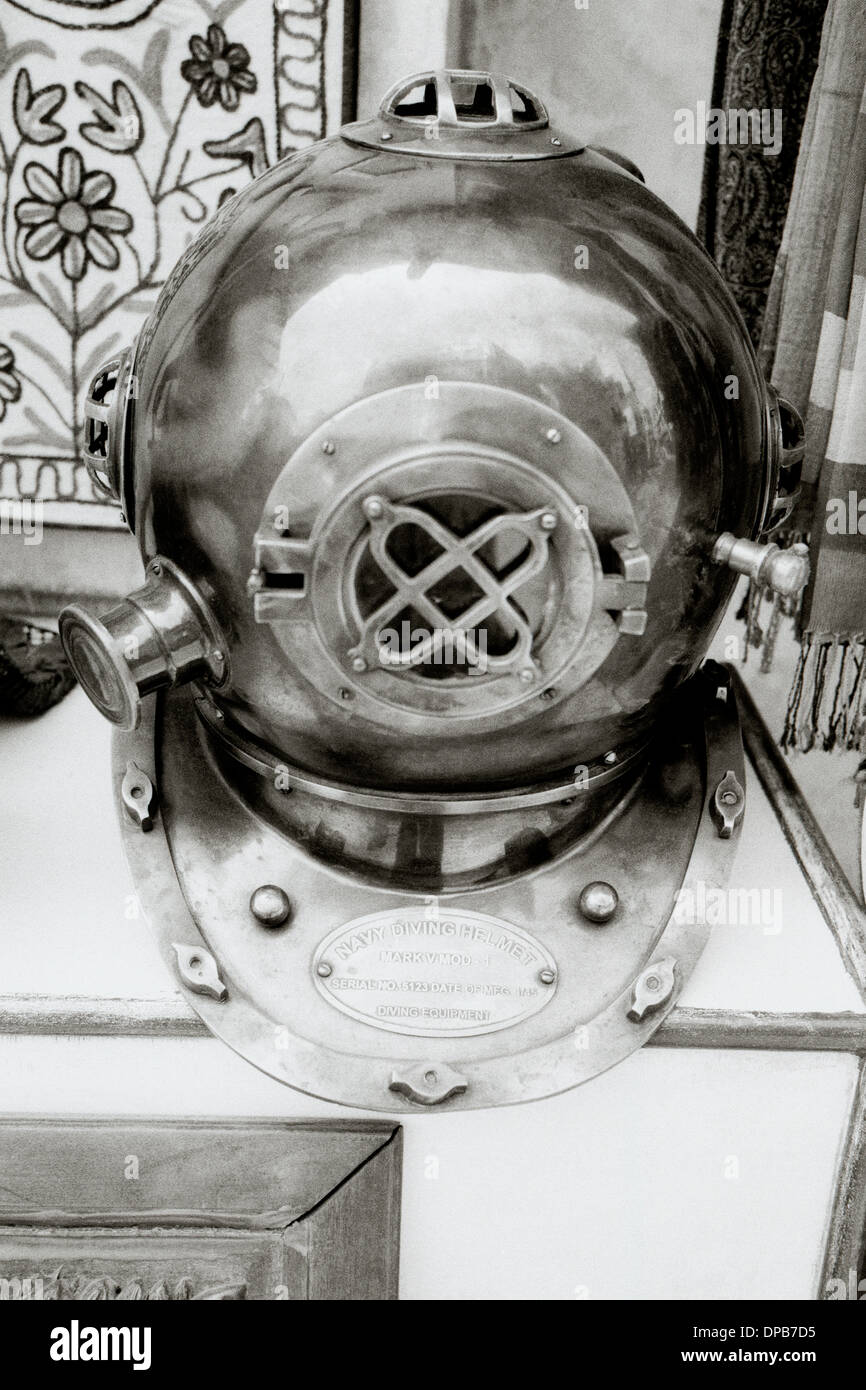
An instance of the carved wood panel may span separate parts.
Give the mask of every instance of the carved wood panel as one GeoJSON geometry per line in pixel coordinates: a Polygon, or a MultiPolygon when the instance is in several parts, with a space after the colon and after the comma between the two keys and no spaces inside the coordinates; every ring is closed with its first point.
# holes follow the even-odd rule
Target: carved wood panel
{"type": "Polygon", "coordinates": [[[380,1300],[397,1298],[401,1151],[400,1126],[370,1122],[9,1118],[0,1122],[0,1299],[187,1300],[380,1300]]]}

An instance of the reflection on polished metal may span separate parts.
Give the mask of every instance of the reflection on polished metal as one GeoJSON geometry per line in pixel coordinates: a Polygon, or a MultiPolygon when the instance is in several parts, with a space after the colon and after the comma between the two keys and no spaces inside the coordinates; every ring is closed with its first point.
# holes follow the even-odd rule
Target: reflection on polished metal
{"type": "Polygon", "coordinates": [[[597,924],[608,923],[615,913],[619,902],[619,897],[614,887],[607,882],[595,881],[586,885],[581,892],[579,899],[579,909],[586,919],[597,924]]]}
{"type": "Polygon", "coordinates": [[[163,809],[151,835],[141,836],[127,819],[123,838],[141,901],[158,905],[150,920],[166,961],[177,969],[177,942],[207,953],[226,992],[217,998],[180,979],[209,1028],[259,1068],[314,1095],[375,1110],[465,1108],[512,1103],[561,1091],[600,1073],[643,1044],[673,1005],[707,941],[709,925],[670,911],[680,886],[696,901],[724,883],[738,839],[720,840],[712,816],[713,792],[730,766],[744,779],[738,720],[724,670],[711,666],[686,687],[658,731],[637,778],[612,787],[613,804],[604,817],[584,819],[578,791],[567,809],[523,808],[433,821],[462,830],[455,842],[429,837],[431,820],[410,810],[397,814],[394,834],[378,813],[365,812],[369,839],[391,845],[390,869],[383,849],[377,873],[346,870],[341,839],[341,803],[321,803],[302,834],[261,815],[260,777],[241,784],[208,726],[198,719],[190,691],[170,691],[149,707],[138,730],[116,737],[115,758],[153,766],[156,726],[165,781],[163,809]],[[294,910],[290,932],[239,931],[237,903],[259,883],[263,861],[276,881],[292,884],[294,910]],[[605,931],[574,916],[574,885],[605,876],[617,882],[620,899],[614,926],[605,931]],[[650,967],[669,958],[678,963],[670,991],[635,1001],[632,985],[650,967]],[[442,892],[418,887],[447,878],[458,853],[466,864],[479,855],[488,867],[442,892]],[[438,1073],[432,1094],[424,1095],[424,1074],[438,1073]],[[439,1084],[456,1072],[460,1089],[439,1084]],[[214,860],[232,866],[215,874],[214,860]]]}
{"type": "Polygon", "coordinates": [[[745,538],[738,539],[727,531],[718,537],[713,550],[713,557],[718,563],[727,565],[737,573],[745,574],[758,586],[770,589],[781,598],[792,598],[801,593],[808,582],[810,570],[808,546],[798,542],[784,550],[774,543],[760,544],[745,538]]]}
{"type": "Polygon", "coordinates": [[[291,905],[288,896],[282,888],[271,884],[264,884],[255,889],[250,899],[250,911],[261,924],[270,928],[277,928],[285,924],[291,914],[291,905]]]}
{"type": "Polygon", "coordinates": [[[682,884],[722,882],[743,820],[745,782],[736,711],[724,669],[699,666],[740,570],[790,591],[800,560],[759,548],[795,500],[803,442],[796,413],[766,385],[724,283],[692,235],[624,162],[566,135],[529,90],[489,72],[428,72],[398,83],[374,118],[281,162],[220,210],[182,256],[134,346],[97,373],[87,405],[89,467],[125,512],[147,565],[147,584],[101,620],[73,607],[60,622],[65,647],[90,697],[124,732],[116,736],[116,783],[137,887],[169,965],[210,1027],[260,1068],[309,1093],[373,1109],[460,1108],[530,1099],[578,1084],[640,1047],[673,1005],[706,940],[708,925],[669,916],[682,884]],[[124,774],[128,764],[160,787],[146,837],[124,774]]]}
{"type": "Polygon", "coordinates": [[[158,556],[148,563],[146,583],[99,619],[76,605],[65,608],[60,617],[60,632],[64,648],[86,693],[108,719],[122,728],[131,729],[139,722],[141,697],[155,690],[199,678],[218,685],[226,678],[225,642],[206,604],[182,571],[170,560],[158,556]]]}
{"type": "Polygon", "coordinates": [[[432,721],[462,722],[461,736],[476,743],[481,730],[521,723],[545,690],[558,702],[587,684],[619,639],[643,635],[651,569],[628,493],[609,462],[574,423],[525,395],[486,383],[440,381],[432,409],[424,383],[408,384],[355,402],[306,439],[279,472],[264,503],[253,545],[247,590],[255,623],[269,626],[293,668],[306,671],[329,707],[353,692],[355,720],[387,721],[386,738],[398,733],[428,744],[432,721]],[[334,472],[341,478],[337,499],[324,498],[310,523],[291,522],[301,479],[318,479],[324,434],[335,448],[334,472]],[[554,420],[567,451],[553,460],[538,457],[539,442],[554,420]],[[484,443],[450,439],[458,427],[484,443]]]}

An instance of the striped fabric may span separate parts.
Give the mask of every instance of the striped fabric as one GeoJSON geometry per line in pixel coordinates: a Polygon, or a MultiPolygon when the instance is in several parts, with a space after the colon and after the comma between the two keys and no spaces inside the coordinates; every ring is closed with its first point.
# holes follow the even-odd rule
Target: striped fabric
{"type": "MultiPolygon", "coordinates": [[[[866,748],[866,333],[866,0],[830,0],[785,230],[769,296],[760,353],[765,372],[805,418],[807,444],[802,501],[792,523],[792,539],[809,536],[813,576],[801,612],[802,652],[791,695],[783,745],[800,748],[866,748]]],[[[753,631],[762,626],[753,616],[753,631]]]]}

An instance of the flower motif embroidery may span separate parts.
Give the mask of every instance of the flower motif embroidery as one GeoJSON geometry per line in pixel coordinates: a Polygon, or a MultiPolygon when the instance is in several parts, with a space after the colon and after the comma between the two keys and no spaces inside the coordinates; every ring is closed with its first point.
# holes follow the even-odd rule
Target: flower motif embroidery
{"type": "Polygon", "coordinates": [[[57,142],[65,136],[66,132],[63,126],[51,119],[62,105],[66,96],[66,89],[60,84],[49,85],[34,94],[29,74],[26,68],[21,68],[16,77],[13,95],[13,113],[15,122],[22,139],[41,145],[57,142]]]}
{"type": "Polygon", "coordinates": [[[242,44],[228,44],[224,30],[216,24],[209,26],[206,39],[196,34],[188,42],[193,57],[181,63],[181,75],[192,87],[202,107],[212,106],[217,98],[224,109],[233,111],[238,106],[241,92],[255,92],[258,80],[249,70],[250,54],[242,44]]]}
{"type": "Polygon", "coordinates": [[[265,140],[264,129],[260,117],[253,117],[245,127],[226,139],[217,141],[213,140],[203,142],[204,153],[213,158],[223,158],[238,157],[248,166],[252,177],[257,177],[269,168],[265,140]]]}
{"type": "Polygon", "coordinates": [[[79,281],[85,274],[89,260],[106,269],[113,270],[119,265],[119,253],[109,234],[127,235],[133,225],[130,213],[109,205],[116,186],[112,175],[102,171],[85,172],[80,154],[68,146],[61,152],[56,177],[40,163],[30,163],[24,170],[24,181],[33,198],[20,200],[14,213],[20,226],[29,228],[23,244],[26,253],[35,260],[44,260],[60,252],[63,272],[70,281],[79,281]]]}
{"type": "Polygon", "coordinates": [[[75,83],[76,95],[89,102],[95,121],[80,125],[80,133],[89,143],[115,153],[134,153],[140,146],[144,137],[143,123],[138,105],[132,92],[124,82],[118,80],[113,83],[111,103],[82,80],[75,83]]]}
{"type": "Polygon", "coordinates": [[[18,400],[21,394],[21,383],[15,372],[15,361],[13,352],[6,344],[0,344],[0,421],[5,417],[7,405],[18,400]]]}

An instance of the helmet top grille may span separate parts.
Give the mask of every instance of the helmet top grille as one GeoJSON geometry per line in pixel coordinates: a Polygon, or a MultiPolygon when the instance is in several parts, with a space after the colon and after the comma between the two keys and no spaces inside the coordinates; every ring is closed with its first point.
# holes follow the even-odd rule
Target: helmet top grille
{"type": "Polygon", "coordinates": [[[499,75],[477,70],[441,70],[418,74],[403,80],[388,92],[380,108],[380,116],[413,123],[429,124],[433,122],[449,128],[473,128],[516,130],[544,129],[548,126],[548,115],[541,101],[520,84],[499,75]]]}

